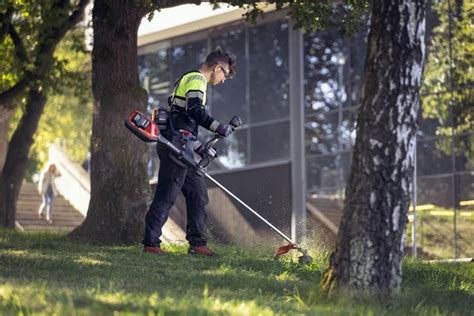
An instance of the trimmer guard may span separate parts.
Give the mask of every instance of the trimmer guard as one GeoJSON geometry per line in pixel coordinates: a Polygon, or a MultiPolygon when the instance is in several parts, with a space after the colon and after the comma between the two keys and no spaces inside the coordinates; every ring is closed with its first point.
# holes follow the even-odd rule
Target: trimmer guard
{"type": "Polygon", "coordinates": [[[159,129],[157,125],[149,118],[147,116],[136,110],[133,110],[129,115],[125,121],[125,126],[140,139],[145,142],[158,142],[159,129]]]}
{"type": "Polygon", "coordinates": [[[276,251],[274,257],[274,258],[278,258],[277,257],[287,253],[291,250],[294,249],[299,249],[299,248],[296,244],[290,243],[290,244],[283,246],[279,247],[276,251]]]}

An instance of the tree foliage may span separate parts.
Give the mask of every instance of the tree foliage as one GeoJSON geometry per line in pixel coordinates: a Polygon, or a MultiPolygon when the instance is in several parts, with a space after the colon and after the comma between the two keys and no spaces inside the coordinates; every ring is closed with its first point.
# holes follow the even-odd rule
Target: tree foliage
{"type": "Polygon", "coordinates": [[[62,0],[51,0],[39,1],[29,0],[15,1],[9,0],[0,3],[0,40],[2,44],[0,51],[5,58],[0,63],[2,67],[0,89],[0,106],[12,109],[18,105],[18,100],[24,95],[27,88],[33,86],[46,89],[56,82],[61,71],[63,64],[53,57],[56,47],[67,31],[80,21],[87,0],[68,1],[62,0]]]}
{"type": "MultiPolygon", "coordinates": [[[[47,161],[49,146],[54,143],[60,143],[64,147],[70,158],[78,163],[82,163],[87,156],[91,135],[92,113],[91,78],[91,66],[90,53],[84,49],[84,27],[77,27],[69,33],[59,45],[54,57],[60,67],[54,70],[57,79],[47,94],[48,100],[39,124],[38,130],[34,137],[35,141],[30,152],[30,162],[27,177],[29,179],[42,168],[47,161]]],[[[16,112],[11,124],[10,135],[26,108],[22,106],[16,112]]]]}
{"type": "MultiPolygon", "coordinates": [[[[320,0],[316,1],[312,0],[294,1],[273,0],[264,2],[270,4],[274,4],[278,10],[283,9],[288,9],[288,14],[295,22],[295,28],[301,28],[309,32],[331,28],[339,29],[343,34],[351,34],[358,29],[358,27],[366,23],[365,17],[369,6],[370,0],[342,0],[338,1],[330,0],[320,0]]],[[[246,10],[245,17],[248,21],[255,22],[257,18],[263,16],[262,1],[231,0],[227,1],[217,0],[208,1],[213,5],[215,9],[226,4],[239,7],[246,10]]],[[[152,19],[154,10],[158,10],[184,4],[200,4],[201,0],[191,1],[172,0],[168,1],[142,0],[141,2],[152,19]]]]}
{"type": "MultiPolygon", "coordinates": [[[[440,24],[434,28],[432,37],[429,43],[429,53],[424,75],[424,82],[422,89],[423,119],[435,119],[439,124],[436,130],[436,136],[454,136],[472,132],[474,128],[474,74],[473,69],[474,47],[474,28],[473,24],[474,14],[474,3],[470,1],[457,1],[455,5],[451,0],[441,0],[433,3],[433,8],[437,14],[440,24]]],[[[457,140],[454,148],[457,154],[474,154],[474,134],[470,134],[457,140]]],[[[451,154],[451,138],[441,138],[436,145],[447,154],[451,154]]]]}

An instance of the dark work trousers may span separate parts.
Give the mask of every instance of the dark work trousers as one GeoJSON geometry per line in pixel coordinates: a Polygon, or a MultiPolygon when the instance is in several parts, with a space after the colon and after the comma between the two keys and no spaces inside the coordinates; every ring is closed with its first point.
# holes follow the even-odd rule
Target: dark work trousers
{"type": "Polygon", "coordinates": [[[208,203],[208,199],[207,188],[203,178],[192,169],[179,166],[169,158],[169,150],[159,142],[157,148],[158,155],[160,159],[160,165],[158,178],[158,182],[154,198],[146,215],[145,220],[145,234],[142,243],[146,246],[159,246],[161,242],[162,228],[168,218],[169,212],[177,197],[179,190],[181,190],[186,200],[187,215],[186,238],[191,246],[197,246],[206,245],[205,232],[205,226],[207,219],[207,212],[206,207],[208,203]]]}

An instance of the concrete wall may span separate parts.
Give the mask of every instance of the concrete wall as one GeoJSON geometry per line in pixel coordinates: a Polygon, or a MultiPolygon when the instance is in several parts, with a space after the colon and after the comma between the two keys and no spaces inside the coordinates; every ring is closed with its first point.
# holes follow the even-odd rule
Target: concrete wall
{"type": "MultiPolygon", "coordinates": [[[[285,234],[290,235],[291,206],[290,169],[290,163],[233,172],[212,176],[230,190],[261,215],[268,220],[285,234]]],[[[208,189],[210,202],[208,208],[208,228],[212,240],[225,243],[235,243],[241,245],[261,245],[270,244],[276,241],[280,244],[283,239],[271,230],[268,226],[220,189],[208,182],[208,189]]],[[[170,218],[185,230],[186,224],[186,211],[184,197],[180,194],[176,203],[170,213],[170,218]]]]}

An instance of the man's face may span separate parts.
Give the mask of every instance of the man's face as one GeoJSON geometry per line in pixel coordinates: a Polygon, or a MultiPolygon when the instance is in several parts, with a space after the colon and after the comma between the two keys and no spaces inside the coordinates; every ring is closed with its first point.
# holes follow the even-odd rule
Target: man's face
{"type": "Polygon", "coordinates": [[[229,73],[229,66],[230,65],[222,63],[224,64],[219,64],[215,65],[213,71],[211,75],[210,82],[213,85],[217,85],[223,83],[228,79],[229,73]]]}

